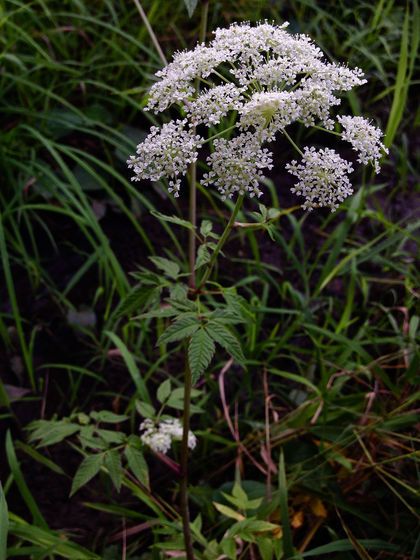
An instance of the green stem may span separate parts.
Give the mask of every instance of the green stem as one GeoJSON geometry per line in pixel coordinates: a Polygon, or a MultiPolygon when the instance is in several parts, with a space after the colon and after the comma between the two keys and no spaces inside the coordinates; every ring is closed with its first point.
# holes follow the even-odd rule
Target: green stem
{"type": "Polygon", "coordinates": [[[218,242],[203,276],[200,283],[199,289],[203,287],[206,283],[211,275],[212,271],[217,259],[218,255],[223,247],[231,231],[234,226],[235,220],[242,206],[244,198],[244,194],[238,196],[236,203],[231,216],[218,242]]]}
{"type": "MultiPolygon", "coordinates": [[[[189,221],[195,227],[189,231],[188,247],[189,269],[190,273],[189,282],[189,287],[194,290],[196,278],[195,271],[196,247],[196,236],[195,231],[197,223],[197,169],[196,162],[193,162],[190,166],[190,172],[189,211],[189,221]]],[[[199,41],[204,43],[206,34],[208,16],[209,0],[203,0],[202,5],[201,21],[200,26],[199,41]]],[[[195,84],[196,92],[198,93],[200,85],[198,78],[195,84]]]]}
{"type": "MultiPolygon", "coordinates": [[[[181,469],[180,492],[180,506],[182,519],[184,540],[186,556],[187,560],[195,560],[190,524],[190,518],[188,500],[188,465],[189,455],[188,440],[190,420],[190,407],[192,383],[192,376],[188,360],[188,353],[186,348],[186,362],[184,386],[183,432],[182,437],[180,463],[181,469]]],[[[190,273],[189,282],[189,287],[195,289],[196,238],[197,210],[197,169],[195,161],[190,167],[189,221],[195,226],[189,231],[188,247],[189,269],[190,273]]],[[[199,41],[204,43],[206,34],[209,4],[209,0],[202,0],[202,6],[199,41]]],[[[196,80],[196,92],[199,93],[200,81],[196,80]]]]}
{"type": "Polygon", "coordinates": [[[189,240],[188,238],[188,248],[189,270],[190,274],[189,279],[189,287],[194,290],[196,278],[195,273],[196,247],[196,231],[195,233],[197,222],[197,192],[196,175],[197,173],[196,162],[194,162],[190,165],[189,184],[190,189],[189,192],[189,220],[194,227],[188,231],[189,240]]]}
{"type": "MultiPolygon", "coordinates": [[[[331,130],[325,128],[317,125],[312,125],[312,128],[314,128],[322,131],[328,133],[341,137],[341,133],[331,130]]],[[[301,120],[297,121],[299,122],[304,125],[303,121],[299,121],[301,120]]]]}
{"type": "Polygon", "coordinates": [[[303,158],[304,155],[303,153],[293,140],[290,136],[286,131],[287,130],[283,130],[283,132],[286,137],[293,146],[299,153],[303,158]]]}
{"type": "Polygon", "coordinates": [[[224,134],[229,131],[233,129],[238,125],[235,124],[227,128],[222,131],[217,133],[206,139],[203,143],[203,145],[224,134]]]}

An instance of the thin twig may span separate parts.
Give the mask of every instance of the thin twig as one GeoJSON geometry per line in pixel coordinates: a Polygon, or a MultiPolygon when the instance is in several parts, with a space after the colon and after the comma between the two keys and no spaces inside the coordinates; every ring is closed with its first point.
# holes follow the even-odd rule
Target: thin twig
{"type": "Polygon", "coordinates": [[[265,468],[261,465],[256,460],[250,453],[243,443],[240,440],[240,436],[239,432],[235,428],[232,422],[229,411],[229,407],[227,403],[224,382],[224,377],[227,371],[229,370],[233,363],[232,357],[224,366],[220,372],[218,381],[219,387],[220,396],[222,403],[223,411],[226,422],[232,435],[240,450],[249,458],[256,468],[266,476],[267,476],[267,472],[265,468]]]}
{"type": "Polygon", "coordinates": [[[158,40],[151,26],[148,18],[146,14],[141,5],[140,0],[133,0],[138,10],[144,24],[154,45],[154,46],[160,57],[162,61],[165,67],[168,63],[168,62],[161,48],[158,40]]]}

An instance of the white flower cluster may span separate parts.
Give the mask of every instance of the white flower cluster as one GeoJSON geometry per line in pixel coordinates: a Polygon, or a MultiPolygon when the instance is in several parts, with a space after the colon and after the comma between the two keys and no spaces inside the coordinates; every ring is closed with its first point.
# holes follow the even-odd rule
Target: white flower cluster
{"type": "Polygon", "coordinates": [[[267,149],[262,148],[257,136],[249,132],[236,136],[232,140],[216,139],[214,143],[215,150],[207,160],[211,169],[203,178],[203,186],[214,184],[219,190],[223,198],[230,197],[236,192],[240,194],[248,193],[250,197],[256,196],[258,197],[262,194],[259,188],[259,183],[263,177],[262,168],[272,169],[272,155],[267,149]]]}
{"type": "Polygon", "coordinates": [[[227,115],[230,110],[239,110],[243,103],[241,99],[243,88],[239,88],[234,84],[224,84],[205,91],[194,100],[185,103],[185,109],[192,125],[196,126],[200,124],[204,124],[208,126],[219,124],[222,118],[227,115]]]}
{"type": "Polygon", "coordinates": [[[181,180],[179,176],[183,176],[186,172],[189,164],[197,160],[198,150],[201,145],[201,138],[193,133],[192,129],[186,128],[187,120],[177,120],[165,124],[160,128],[154,126],[150,129],[150,133],[143,143],[139,144],[137,148],[137,156],[131,156],[127,163],[129,168],[133,168],[135,174],[132,180],[137,181],[144,178],[156,181],[163,177],[169,177],[169,192],[173,191],[175,196],[179,196],[179,192],[181,180]]]}
{"type": "MultiPolygon", "coordinates": [[[[140,430],[143,432],[140,437],[143,443],[156,452],[160,452],[166,454],[169,450],[173,440],[177,441],[182,439],[183,428],[179,420],[175,418],[168,418],[157,424],[150,419],[145,419],[140,426],[140,430]]],[[[188,447],[193,450],[196,446],[197,442],[196,436],[189,430],[188,437],[188,447]]]]}
{"type": "Polygon", "coordinates": [[[320,207],[330,207],[331,211],[335,211],[340,203],[347,197],[354,192],[347,175],[353,171],[352,164],[343,159],[333,150],[328,148],[317,150],[313,147],[305,147],[302,161],[299,165],[295,160],[286,165],[286,169],[300,180],[291,190],[295,194],[306,198],[302,208],[309,210],[320,207]]]}
{"type": "Polygon", "coordinates": [[[286,91],[271,91],[253,94],[250,100],[239,111],[241,115],[238,126],[242,129],[247,129],[253,127],[256,131],[258,136],[261,141],[271,141],[275,139],[276,132],[280,131],[300,117],[300,109],[294,94],[286,91]]]}
{"type": "MultiPolygon", "coordinates": [[[[233,24],[228,28],[216,30],[213,40],[207,45],[199,43],[193,50],[175,53],[172,62],[156,74],[158,80],[151,88],[146,109],[158,113],[175,104],[184,116],[182,120],[168,122],[160,128],[152,127],[149,135],[137,149],[137,155],[130,158],[127,165],[134,170],[133,180],[169,178],[169,191],[178,196],[182,178],[186,173],[189,165],[197,159],[205,139],[196,133],[196,127],[210,127],[225,124],[225,129],[231,130],[234,122],[238,133],[231,133],[231,138],[220,138],[213,141],[214,151],[206,158],[209,169],[202,184],[216,186],[224,197],[239,193],[246,193],[252,196],[261,194],[260,186],[264,170],[272,168],[272,155],[262,144],[272,141],[295,121],[309,127],[322,125],[326,130],[333,130],[336,122],[331,112],[332,108],[340,104],[340,94],[365,83],[362,71],[327,61],[318,47],[306,35],[289,33],[286,28],[288,24],[275,25],[264,22],[253,26],[249,23],[233,24]]],[[[386,151],[380,140],[381,132],[360,117],[338,117],[344,130],[342,137],[352,143],[361,163],[372,163],[378,172],[380,155],[386,151]]],[[[325,170],[330,169],[330,150],[319,150],[318,159],[326,157],[325,170]]],[[[338,177],[336,172],[323,182],[325,188],[334,189],[332,179],[338,177]]],[[[336,195],[343,186],[338,183],[331,199],[340,200],[336,195]]],[[[313,200],[308,200],[305,207],[314,207],[313,200]]],[[[309,156],[303,159],[301,165],[309,164],[309,156]]],[[[328,199],[325,192],[321,200],[328,199]]]]}
{"type": "Polygon", "coordinates": [[[388,153],[389,151],[380,140],[383,134],[380,129],[370,124],[368,120],[361,117],[343,116],[339,116],[338,119],[344,130],[341,135],[343,139],[351,143],[353,147],[358,153],[358,162],[365,164],[371,163],[374,167],[377,174],[380,170],[379,162],[383,152],[388,153]]]}

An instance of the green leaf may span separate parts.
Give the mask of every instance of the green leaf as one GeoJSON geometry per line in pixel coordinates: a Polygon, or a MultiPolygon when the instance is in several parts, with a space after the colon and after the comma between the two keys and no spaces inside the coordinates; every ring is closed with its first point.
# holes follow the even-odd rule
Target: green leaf
{"type": "Polygon", "coordinates": [[[159,338],[158,340],[158,344],[168,343],[182,340],[189,337],[195,333],[200,325],[197,317],[189,315],[190,316],[182,316],[169,326],[159,338]]]}
{"type": "Polygon", "coordinates": [[[87,426],[82,428],[78,436],[83,449],[89,448],[97,451],[100,450],[105,450],[109,447],[105,440],[100,438],[98,435],[94,434],[95,430],[95,426],[87,426]]]}
{"type": "Polygon", "coordinates": [[[114,485],[117,491],[120,492],[122,481],[123,473],[120,455],[117,450],[110,450],[105,453],[104,458],[104,465],[107,469],[114,485]]]}
{"type": "Polygon", "coordinates": [[[149,403],[142,401],[137,400],[135,403],[136,409],[137,411],[142,417],[147,418],[152,418],[156,415],[156,411],[154,407],[149,403]]]}
{"type": "Polygon", "coordinates": [[[170,301],[174,300],[178,301],[183,302],[188,299],[188,292],[189,290],[188,285],[179,282],[175,284],[170,288],[170,301]]]}
{"type": "Polygon", "coordinates": [[[217,309],[211,313],[210,320],[221,320],[223,325],[230,324],[246,323],[250,321],[245,319],[244,319],[231,311],[226,309],[217,309]]]}
{"type": "Polygon", "coordinates": [[[205,370],[209,364],[215,352],[215,345],[213,340],[204,328],[201,328],[194,333],[190,340],[188,352],[188,358],[192,376],[193,383],[195,383],[205,370]]]}
{"type": "Polygon", "coordinates": [[[221,513],[225,516],[236,520],[237,521],[242,521],[245,519],[243,514],[234,510],[228,506],[222,504],[217,502],[213,502],[214,507],[221,513]]]}
{"type": "Polygon", "coordinates": [[[265,537],[266,538],[258,538],[257,541],[258,550],[259,550],[261,557],[262,560],[272,560],[274,552],[273,541],[273,539],[265,537]]]}
{"type": "Polygon", "coordinates": [[[193,17],[192,16],[197,6],[198,2],[198,0],[184,0],[184,3],[187,9],[189,17],[193,17]]]}
{"type": "Polygon", "coordinates": [[[193,230],[195,229],[194,225],[190,222],[186,220],[179,218],[175,215],[171,216],[165,215],[155,210],[151,210],[151,214],[160,220],[172,223],[188,229],[193,230]]]}
{"type": "Polygon", "coordinates": [[[268,208],[264,205],[262,204],[258,204],[259,208],[260,214],[259,214],[255,212],[253,213],[256,217],[257,221],[267,221],[269,212],[268,208]]]}
{"type": "Polygon", "coordinates": [[[128,316],[135,312],[137,313],[146,307],[151,301],[154,296],[159,292],[160,288],[156,286],[138,285],[133,287],[124,299],[117,306],[113,314],[113,318],[117,319],[122,316],[128,316]]]}
{"type": "Polygon", "coordinates": [[[213,321],[208,323],[206,326],[206,330],[213,340],[228,352],[235,360],[241,364],[244,364],[245,358],[240,343],[236,336],[226,327],[220,322],[213,321]]]}
{"type": "Polygon", "coordinates": [[[108,444],[121,444],[125,442],[127,436],[124,433],[110,430],[99,429],[98,431],[97,429],[97,435],[108,444]]]}
{"type": "Polygon", "coordinates": [[[183,408],[184,389],[182,388],[175,388],[171,393],[166,403],[166,407],[167,406],[182,410],[183,408]]]}
{"type": "Polygon", "coordinates": [[[154,256],[149,258],[157,268],[161,270],[169,277],[173,279],[177,279],[180,269],[179,265],[177,263],[163,257],[154,256]]]}
{"type": "Polygon", "coordinates": [[[0,481],[0,560],[6,560],[7,556],[7,537],[9,524],[8,519],[8,511],[7,504],[1,483],[0,481]]]}
{"type": "Polygon", "coordinates": [[[70,497],[72,496],[82,487],[98,474],[103,463],[104,454],[97,454],[85,457],[78,469],[74,477],[71,488],[70,497]]]}
{"type": "Polygon", "coordinates": [[[237,558],[237,549],[235,540],[232,538],[226,538],[224,537],[221,542],[221,547],[223,551],[224,554],[231,560],[236,560],[237,558]]]}
{"type": "Polygon", "coordinates": [[[208,245],[209,244],[205,243],[201,245],[200,245],[197,252],[197,257],[195,266],[195,270],[196,270],[203,266],[209,262],[210,262],[211,256],[211,255],[208,249],[208,245]]]}
{"type": "Polygon", "coordinates": [[[127,460],[128,465],[130,469],[139,481],[145,486],[149,489],[149,473],[147,464],[144,458],[143,454],[140,450],[136,448],[131,446],[127,446],[124,453],[127,460]]]}
{"type": "Polygon", "coordinates": [[[124,421],[129,418],[125,415],[119,415],[114,413],[110,411],[104,411],[100,411],[96,412],[96,411],[90,413],[90,417],[94,419],[94,420],[98,422],[109,423],[119,423],[124,421]]]}
{"type": "Polygon", "coordinates": [[[241,296],[231,291],[226,290],[223,296],[227,304],[227,310],[231,313],[248,322],[251,321],[255,322],[255,318],[254,314],[250,311],[248,302],[241,296]]]}
{"type": "Polygon", "coordinates": [[[240,509],[247,509],[248,500],[248,496],[247,495],[241,486],[238,481],[236,481],[233,487],[232,491],[232,495],[237,501],[240,509]]]}
{"type": "Polygon", "coordinates": [[[135,318],[142,319],[165,318],[175,317],[179,314],[178,310],[171,307],[167,306],[165,307],[161,307],[158,309],[147,312],[140,315],[135,318]]]}
{"type": "Polygon", "coordinates": [[[201,222],[200,233],[203,237],[206,237],[212,232],[213,226],[212,222],[208,220],[204,220],[201,222]]]}
{"type": "Polygon", "coordinates": [[[160,403],[164,403],[168,398],[171,392],[171,384],[170,379],[166,379],[158,388],[157,393],[157,399],[158,399],[160,403]]]}
{"type": "Polygon", "coordinates": [[[31,434],[28,441],[32,442],[36,440],[40,440],[39,447],[48,446],[61,442],[66,438],[78,432],[81,428],[80,424],[70,423],[68,420],[64,419],[59,421],[51,420],[52,421],[44,420],[40,420],[32,422],[29,427],[31,434]]]}

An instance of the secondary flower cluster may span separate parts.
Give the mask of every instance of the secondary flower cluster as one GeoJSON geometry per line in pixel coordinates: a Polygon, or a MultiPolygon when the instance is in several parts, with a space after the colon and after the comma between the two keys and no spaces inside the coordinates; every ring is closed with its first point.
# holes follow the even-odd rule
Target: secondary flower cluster
{"type": "MultiPolygon", "coordinates": [[[[225,125],[224,138],[220,138],[223,132],[217,133],[207,160],[208,169],[202,184],[217,186],[223,198],[231,197],[236,193],[260,196],[263,171],[272,168],[272,153],[262,145],[275,140],[292,123],[299,122],[308,127],[317,126],[332,132],[337,124],[342,125],[341,137],[357,151],[359,163],[372,164],[378,173],[380,159],[387,150],[381,141],[382,133],[362,117],[342,116],[335,120],[330,109],[340,104],[340,94],[365,83],[362,70],[326,61],[321,51],[307,36],[286,31],[287,23],[280,25],[243,23],[216,30],[214,38],[208,45],[198,44],[194,50],[175,53],[172,62],[156,74],[158,81],[151,87],[146,109],[157,113],[176,105],[184,116],[182,120],[171,121],[160,128],[152,127],[146,140],[137,147],[137,154],[129,159],[128,164],[134,171],[133,180],[168,178],[170,191],[178,196],[182,179],[191,163],[198,159],[200,148],[207,142],[199,132],[211,127],[225,125]]],[[[304,149],[300,165],[293,161],[286,168],[300,179],[293,191],[305,197],[304,209],[328,205],[332,210],[352,191],[347,175],[352,171],[352,166],[332,150],[312,148],[304,149]]]]}
{"type": "MultiPolygon", "coordinates": [[[[182,439],[183,428],[179,420],[175,418],[169,418],[157,423],[150,419],[145,419],[140,426],[140,430],[143,432],[140,438],[142,442],[156,452],[160,452],[166,454],[169,450],[174,440],[177,441],[182,439]]],[[[188,446],[191,450],[195,448],[197,441],[196,436],[189,430],[188,437],[188,446]]]]}

